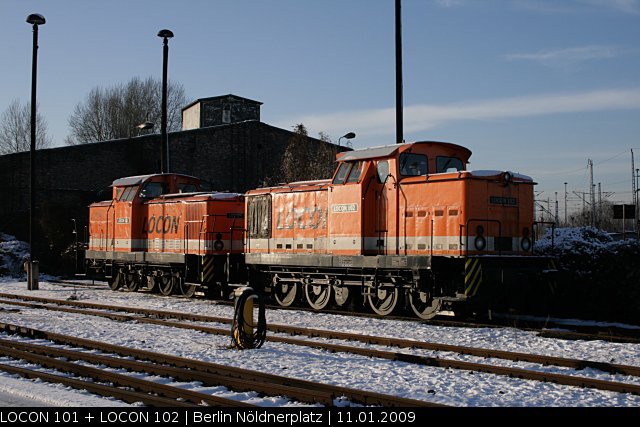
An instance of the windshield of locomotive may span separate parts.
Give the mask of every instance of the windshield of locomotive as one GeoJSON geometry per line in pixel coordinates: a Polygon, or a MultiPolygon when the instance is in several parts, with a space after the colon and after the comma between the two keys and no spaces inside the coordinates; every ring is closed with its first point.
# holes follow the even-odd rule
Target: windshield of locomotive
{"type": "Polygon", "coordinates": [[[122,201],[132,201],[134,198],[138,190],[139,186],[135,186],[118,187],[117,190],[117,197],[116,195],[117,200],[122,201]]]}
{"type": "Polygon", "coordinates": [[[401,175],[406,176],[416,176],[425,175],[428,173],[427,164],[427,155],[408,153],[402,153],[400,156],[400,171],[401,175]]]}
{"type": "Polygon", "coordinates": [[[436,159],[436,173],[463,171],[464,169],[464,164],[460,159],[456,157],[438,156],[436,159]]]}
{"type": "Polygon", "coordinates": [[[165,184],[158,182],[148,182],[143,185],[140,195],[143,198],[152,198],[157,197],[161,195],[166,194],[167,190],[165,184]]]}
{"type": "Polygon", "coordinates": [[[190,193],[197,192],[198,190],[197,186],[195,184],[191,183],[179,183],[178,186],[178,192],[181,193],[190,193]]]}

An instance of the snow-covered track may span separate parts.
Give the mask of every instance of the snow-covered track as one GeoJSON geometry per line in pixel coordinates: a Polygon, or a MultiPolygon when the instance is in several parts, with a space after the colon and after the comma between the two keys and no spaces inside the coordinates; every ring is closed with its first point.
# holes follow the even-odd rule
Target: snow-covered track
{"type": "MultiPolygon", "coordinates": [[[[471,319],[465,319],[444,316],[427,320],[418,319],[412,314],[404,315],[400,312],[385,316],[369,312],[358,310],[351,311],[324,309],[321,313],[343,316],[349,316],[379,319],[395,320],[420,323],[439,326],[477,328],[515,327],[522,330],[533,331],[544,337],[571,340],[602,340],[611,342],[632,343],[640,343],[640,328],[627,328],[608,325],[600,326],[596,324],[577,324],[564,321],[526,315],[516,316],[504,313],[494,313],[490,316],[481,316],[471,319]]],[[[47,279],[48,283],[65,287],[107,289],[106,282],[96,283],[90,283],[74,280],[47,279]]],[[[304,311],[312,313],[318,313],[315,309],[302,305],[295,305],[284,307],[277,304],[268,304],[266,308],[287,311],[304,311]]],[[[234,302],[217,300],[216,303],[232,305],[234,302]]],[[[166,298],[185,298],[184,296],[174,295],[166,298]]]]}
{"type": "MultiPolygon", "coordinates": [[[[591,388],[640,395],[640,385],[588,378],[580,376],[552,373],[520,368],[491,365],[487,363],[478,363],[435,357],[430,357],[308,340],[276,335],[268,335],[268,341],[315,348],[335,352],[341,352],[429,366],[488,373],[492,374],[579,387],[591,388]]],[[[588,368],[631,376],[640,376],[640,367],[575,359],[451,345],[383,337],[369,336],[281,325],[270,325],[270,331],[297,335],[362,342],[372,344],[439,351],[445,351],[485,358],[491,358],[530,362],[542,365],[551,365],[567,367],[577,370],[588,368]]],[[[230,319],[187,313],[171,312],[138,308],[115,307],[107,305],[73,301],[51,300],[46,298],[14,296],[14,298],[25,298],[58,304],[67,304],[103,310],[115,310],[143,315],[147,317],[134,316],[91,310],[84,314],[101,316],[120,321],[133,321],[194,330],[219,335],[229,335],[229,330],[225,329],[160,319],[167,318],[205,322],[230,323],[230,319]]],[[[17,302],[18,304],[38,308],[67,311],[64,307],[48,306],[17,302]]],[[[83,310],[70,307],[70,312],[83,314],[83,310]]]]}
{"type": "MultiPolygon", "coordinates": [[[[533,332],[542,337],[570,340],[602,340],[611,342],[634,343],[640,343],[640,329],[626,329],[614,328],[607,326],[600,328],[593,326],[580,326],[579,329],[591,331],[592,332],[578,332],[564,329],[569,326],[565,324],[555,324],[549,321],[539,322],[529,320],[525,321],[507,320],[503,319],[489,324],[454,320],[431,320],[422,322],[432,325],[452,327],[487,328],[512,327],[533,332]],[[562,329],[548,329],[553,327],[557,327],[562,329]],[[539,327],[533,327],[536,323],[539,327]]],[[[60,300],[29,296],[4,293],[0,293],[0,298],[19,299],[38,302],[58,304],[103,310],[121,311],[159,318],[168,318],[197,321],[225,323],[230,323],[230,319],[185,313],[170,312],[131,307],[125,307],[76,301],[71,299],[60,300]]],[[[335,315],[381,318],[381,316],[363,313],[336,312],[335,315]]],[[[278,325],[278,330],[274,329],[274,325],[270,327],[271,331],[288,333],[286,326],[278,325]]],[[[283,308],[275,305],[276,309],[306,311],[315,312],[310,309],[283,308]]],[[[404,320],[416,322],[416,319],[386,317],[383,319],[394,320],[404,320]]],[[[225,304],[225,301],[217,301],[216,304],[225,304]]],[[[544,364],[556,365],[550,361],[544,364]]]]}
{"type": "MultiPolygon", "coordinates": [[[[26,369],[8,365],[0,365],[0,370],[30,378],[38,378],[45,381],[59,383],[80,389],[84,389],[103,396],[116,398],[131,403],[141,402],[149,406],[194,406],[204,403],[211,406],[229,406],[233,405],[252,406],[247,404],[167,385],[112,372],[94,367],[73,363],[58,359],[60,357],[85,361],[97,364],[102,363],[97,355],[85,354],[73,357],[73,352],[56,349],[46,346],[22,343],[0,339],[0,355],[18,360],[22,360],[48,369],[52,369],[74,375],[84,379],[71,378],[31,369],[26,369]]],[[[134,370],[138,369],[134,366],[130,366],[134,370]]]]}
{"type": "MultiPolygon", "coordinates": [[[[117,358],[101,358],[100,362],[109,366],[138,370],[144,372],[162,375],[176,376],[182,380],[195,381],[211,385],[222,385],[235,391],[256,391],[270,396],[285,395],[295,400],[310,403],[323,403],[330,406],[336,398],[345,397],[352,402],[371,405],[411,407],[416,406],[443,406],[427,402],[360,390],[291,378],[201,361],[110,344],[4,323],[0,323],[0,330],[10,333],[28,337],[48,340],[58,344],[69,345],[118,355],[152,363],[132,362],[117,358]]],[[[73,352],[69,354],[57,353],[59,357],[86,360],[92,356],[82,352],[73,352]]],[[[4,341],[0,340],[0,354],[7,352],[4,341]]],[[[225,406],[240,406],[240,402],[228,400],[225,406]]],[[[55,351],[45,346],[40,351],[50,353],[55,351]]],[[[34,347],[30,345],[23,348],[29,348],[35,352],[34,347]]],[[[211,396],[198,393],[198,395],[211,396]]]]}

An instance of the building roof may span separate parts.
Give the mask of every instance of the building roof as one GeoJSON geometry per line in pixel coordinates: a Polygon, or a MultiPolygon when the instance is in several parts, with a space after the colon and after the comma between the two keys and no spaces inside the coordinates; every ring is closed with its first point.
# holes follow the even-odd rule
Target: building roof
{"type": "Polygon", "coordinates": [[[261,102],[242,97],[232,94],[228,94],[226,95],[216,96],[214,97],[200,98],[194,101],[183,108],[182,111],[186,110],[194,105],[202,102],[216,100],[230,97],[233,98],[246,101],[260,105],[264,104],[261,102]]]}

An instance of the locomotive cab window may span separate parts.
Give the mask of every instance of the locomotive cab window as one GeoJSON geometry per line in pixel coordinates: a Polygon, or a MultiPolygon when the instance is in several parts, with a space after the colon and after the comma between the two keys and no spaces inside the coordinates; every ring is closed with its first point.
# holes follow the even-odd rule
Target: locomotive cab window
{"type": "Polygon", "coordinates": [[[359,181],[362,174],[363,167],[365,162],[359,161],[352,165],[353,166],[346,181],[348,183],[352,183],[357,182],[359,181]]]}
{"type": "Polygon", "coordinates": [[[454,157],[438,156],[436,159],[436,173],[452,172],[459,171],[463,171],[464,167],[463,162],[458,158],[454,157]]]}
{"type": "Polygon", "coordinates": [[[428,174],[427,161],[427,155],[408,153],[402,153],[400,156],[400,174],[404,176],[419,176],[428,174]]]}
{"type": "Polygon", "coordinates": [[[197,192],[198,190],[195,184],[189,183],[179,183],[178,186],[178,192],[181,193],[190,193],[197,192]]]}
{"type": "Polygon", "coordinates": [[[380,183],[384,183],[389,175],[389,165],[387,161],[379,161],[377,164],[377,174],[378,182],[380,183]]]}
{"type": "Polygon", "coordinates": [[[164,183],[154,182],[149,182],[144,185],[140,193],[140,197],[145,198],[152,198],[157,197],[163,194],[165,194],[166,190],[164,183]]]}
{"type": "Polygon", "coordinates": [[[332,183],[335,184],[343,184],[345,181],[349,171],[351,164],[349,163],[342,163],[339,167],[334,179],[332,183]]]}
{"type": "Polygon", "coordinates": [[[132,201],[134,198],[136,194],[139,187],[137,186],[128,186],[123,188],[123,191],[119,191],[116,193],[120,194],[118,201],[132,201]]]}

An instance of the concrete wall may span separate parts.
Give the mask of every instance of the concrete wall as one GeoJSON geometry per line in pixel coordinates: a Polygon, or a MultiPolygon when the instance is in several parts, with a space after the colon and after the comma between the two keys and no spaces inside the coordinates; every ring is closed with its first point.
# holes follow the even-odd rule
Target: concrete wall
{"type": "Polygon", "coordinates": [[[182,111],[182,130],[187,130],[196,129],[200,127],[201,104],[197,103],[182,111]]]}

